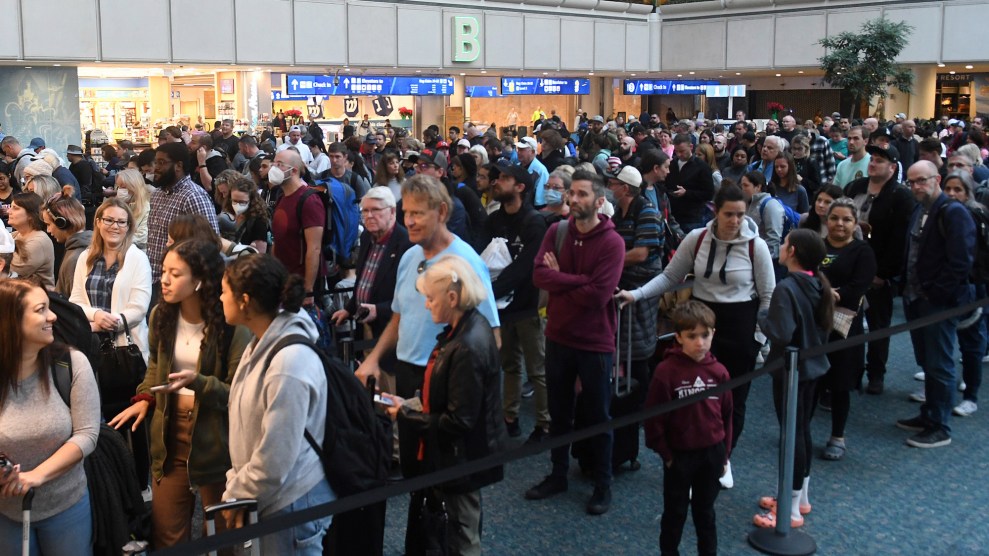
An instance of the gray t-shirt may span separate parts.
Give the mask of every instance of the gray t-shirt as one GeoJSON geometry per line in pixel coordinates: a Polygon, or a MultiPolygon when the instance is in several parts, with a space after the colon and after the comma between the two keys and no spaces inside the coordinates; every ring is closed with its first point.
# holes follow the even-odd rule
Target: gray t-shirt
{"type": "MultiPolygon", "coordinates": [[[[94,450],[98,439],[100,416],[100,399],[95,379],[89,362],[80,352],[73,350],[71,354],[72,368],[71,409],[65,405],[53,384],[50,372],[34,374],[20,382],[16,392],[9,392],[0,413],[0,448],[13,463],[21,465],[21,471],[31,471],[46,460],[66,443],[75,444],[85,457],[94,450]],[[41,379],[49,382],[48,395],[42,388],[41,379]]],[[[87,484],[82,459],[64,474],[36,488],[32,509],[32,521],[38,521],[56,515],[77,503],[85,493],[87,484]]],[[[21,521],[21,497],[0,498],[0,514],[16,523],[21,521]]]]}

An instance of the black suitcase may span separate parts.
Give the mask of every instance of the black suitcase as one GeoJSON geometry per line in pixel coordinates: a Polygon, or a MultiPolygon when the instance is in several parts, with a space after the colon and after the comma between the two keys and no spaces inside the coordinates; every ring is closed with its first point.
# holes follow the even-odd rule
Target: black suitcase
{"type": "MultiPolygon", "coordinates": [[[[627,324],[627,344],[623,350],[621,345],[622,335],[622,311],[618,309],[618,330],[616,340],[616,349],[611,381],[612,387],[610,406],[610,416],[614,419],[637,412],[642,409],[645,398],[645,386],[648,382],[648,362],[644,361],[633,364],[631,357],[632,329],[633,310],[630,306],[624,311],[628,315],[627,324]]],[[[642,466],[638,463],[640,428],[639,422],[625,427],[618,428],[613,431],[612,472],[619,471],[625,463],[629,463],[628,470],[637,471],[642,466]]],[[[571,454],[577,461],[584,476],[593,476],[593,459],[590,438],[572,445],[571,454]]],[[[578,395],[576,400],[574,428],[579,429],[587,426],[582,417],[582,396],[578,395]]]]}

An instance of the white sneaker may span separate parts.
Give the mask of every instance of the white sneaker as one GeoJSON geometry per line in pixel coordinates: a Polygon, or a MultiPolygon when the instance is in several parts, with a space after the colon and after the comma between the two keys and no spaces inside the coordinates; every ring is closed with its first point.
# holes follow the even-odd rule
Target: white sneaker
{"type": "Polygon", "coordinates": [[[725,473],[719,480],[720,484],[723,489],[729,489],[733,488],[734,484],[732,473],[731,464],[729,460],[727,464],[727,469],[725,473]]]}
{"type": "Polygon", "coordinates": [[[976,402],[969,400],[963,400],[960,404],[953,409],[953,414],[962,417],[966,417],[971,415],[978,410],[976,402]]]}
{"type": "Polygon", "coordinates": [[[921,381],[925,381],[925,375],[924,371],[920,371],[916,373],[915,373],[913,377],[916,380],[921,381]]]}
{"type": "Polygon", "coordinates": [[[922,403],[926,403],[926,394],[924,389],[921,389],[909,395],[909,400],[916,402],[922,403]]]}

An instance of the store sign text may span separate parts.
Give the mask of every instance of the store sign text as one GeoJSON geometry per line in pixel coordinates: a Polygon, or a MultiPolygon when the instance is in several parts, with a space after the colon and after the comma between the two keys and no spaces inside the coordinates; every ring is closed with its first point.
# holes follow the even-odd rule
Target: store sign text
{"type": "Polygon", "coordinates": [[[513,78],[507,77],[501,79],[501,95],[585,95],[590,94],[590,80],[579,78],[513,78]]]}
{"type": "Polygon", "coordinates": [[[301,95],[347,96],[356,95],[375,96],[379,95],[448,96],[454,93],[454,79],[447,77],[344,76],[337,77],[326,75],[320,76],[295,74],[287,74],[284,95],[294,96],[301,95]]]}
{"type": "Polygon", "coordinates": [[[481,30],[477,17],[467,16],[454,16],[452,19],[452,62],[469,63],[478,60],[481,50],[480,34],[481,30]]]}

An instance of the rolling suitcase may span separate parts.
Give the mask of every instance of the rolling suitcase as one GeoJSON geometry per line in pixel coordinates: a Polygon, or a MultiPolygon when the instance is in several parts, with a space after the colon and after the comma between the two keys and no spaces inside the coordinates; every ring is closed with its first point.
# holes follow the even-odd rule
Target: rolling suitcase
{"type": "MultiPolygon", "coordinates": [[[[246,510],[248,518],[247,524],[252,525],[258,523],[258,505],[256,500],[250,499],[245,499],[241,500],[231,500],[208,506],[204,510],[204,516],[206,524],[206,532],[207,536],[212,536],[216,534],[216,529],[215,520],[219,512],[226,510],[237,510],[242,509],[246,510]]],[[[259,539],[253,539],[243,544],[243,551],[237,551],[236,554],[248,554],[251,556],[260,556],[260,546],[259,539]]],[[[218,552],[212,551],[208,556],[216,556],[218,552]]]]}
{"type": "MultiPolygon", "coordinates": [[[[610,412],[611,418],[618,418],[641,410],[644,402],[644,386],[646,382],[647,365],[633,365],[631,352],[633,311],[631,306],[624,311],[627,316],[627,337],[626,346],[622,347],[622,310],[618,309],[618,330],[616,336],[616,350],[612,370],[610,412]]],[[[613,473],[628,462],[628,469],[634,471],[642,467],[638,461],[639,447],[639,422],[613,430],[612,465],[613,473]]],[[[587,476],[593,475],[593,462],[590,439],[573,444],[571,451],[572,456],[576,458],[583,474],[587,476]]],[[[587,425],[582,418],[582,395],[577,395],[574,424],[575,429],[583,428],[587,425]]]]}

